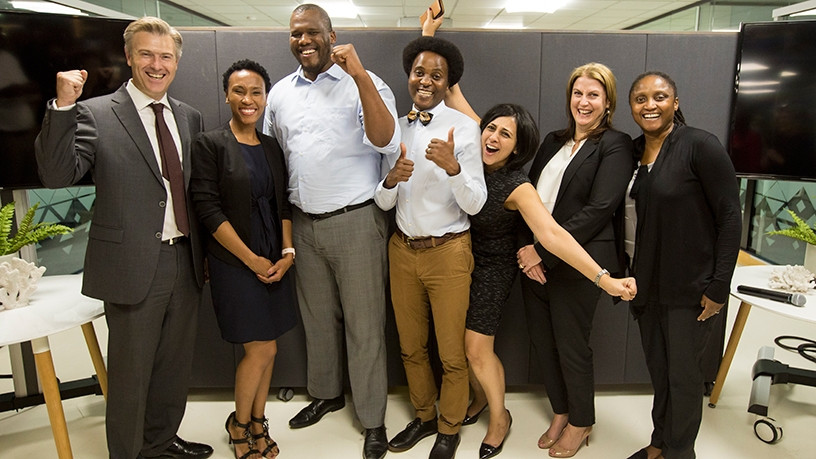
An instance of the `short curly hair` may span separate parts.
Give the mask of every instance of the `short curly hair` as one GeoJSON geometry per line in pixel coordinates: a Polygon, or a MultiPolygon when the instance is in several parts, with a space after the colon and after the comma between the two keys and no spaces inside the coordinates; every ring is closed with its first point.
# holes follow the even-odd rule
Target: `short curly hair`
{"type": "Polygon", "coordinates": [[[464,70],[464,59],[458,47],[451,42],[437,37],[423,36],[414,40],[407,44],[403,51],[403,66],[406,74],[410,74],[415,59],[421,52],[428,51],[433,52],[440,55],[446,59],[448,67],[448,79],[449,87],[457,84],[461,78],[464,70]]]}
{"type": "Polygon", "coordinates": [[[229,80],[230,76],[235,72],[243,70],[246,70],[254,72],[260,75],[264,83],[264,90],[268,93],[271,87],[271,79],[266,69],[261,64],[249,59],[245,59],[234,62],[223,74],[223,88],[225,92],[228,92],[229,80]]]}

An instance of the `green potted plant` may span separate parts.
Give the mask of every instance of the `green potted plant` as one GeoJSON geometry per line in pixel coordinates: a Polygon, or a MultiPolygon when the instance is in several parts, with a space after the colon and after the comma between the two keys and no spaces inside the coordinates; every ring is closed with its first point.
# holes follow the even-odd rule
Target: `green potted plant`
{"type": "Polygon", "coordinates": [[[814,231],[815,226],[811,227],[801,218],[794,212],[787,208],[787,211],[793,219],[795,225],[788,228],[768,232],[767,235],[780,235],[789,237],[806,243],[806,247],[804,265],[807,269],[816,274],[816,231],[814,231]]]}
{"type": "Polygon", "coordinates": [[[39,204],[35,204],[29,208],[21,222],[16,232],[12,237],[11,232],[14,215],[14,202],[4,205],[0,210],[0,256],[9,255],[14,255],[24,246],[35,243],[56,235],[68,233],[73,230],[69,227],[59,224],[42,222],[33,224],[34,214],[39,204]]]}

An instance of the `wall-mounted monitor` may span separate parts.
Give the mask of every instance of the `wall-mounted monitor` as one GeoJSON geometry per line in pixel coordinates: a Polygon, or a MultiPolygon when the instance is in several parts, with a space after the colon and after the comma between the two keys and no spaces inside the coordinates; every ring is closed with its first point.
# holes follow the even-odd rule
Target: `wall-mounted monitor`
{"type": "MultiPolygon", "coordinates": [[[[34,153],[34,141],[39,131],[47,101],[55,96],[56,72],[80,68],[90,73],[80,99],[111,93],[131,76],[123,50],[123,33],[129,21],[125,20],[90,17],[24,13],[1,11],[0,16],[0,189],[42,188],[37,174],[34,153]]],[[[91,181],[87,176],[82,182],[88,185],[91,181]]]]}
{"type": "Polygon", "coordinates": [[[742,25],[738,48],[737,69],[729,146],[729,152],[738,175],[749,178],[816,181],[816,21],[748,23],[742,25]]]}

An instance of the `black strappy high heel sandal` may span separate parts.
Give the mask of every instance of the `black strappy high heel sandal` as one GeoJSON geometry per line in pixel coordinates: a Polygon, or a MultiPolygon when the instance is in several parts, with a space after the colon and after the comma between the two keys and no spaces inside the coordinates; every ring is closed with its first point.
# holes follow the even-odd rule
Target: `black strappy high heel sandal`
{"type": "Polygon", "coordinates": [[[265,416],[258,418],[251,415],[251,422],[261,424],[263,429],[262,433],[256,434],[251,434],[253,439],[254,440],[265,439],[267,446],[260,454],[266,459],[268,454],[274,454],[273,458],[280,454],[280,449],[275,441],[271,438],[269,434],[268,420],[265,416]]]}
{"type": "Polygon", "coordinates": [[[234,445],[233,448],[234,454],[236,459],[247,459],[251,457],[256,457],[261,454],[255,447],[255,439],[249,429],[249,423],[243,424],[238,422],[235,416],[235,412],[232,412],[228,417],[225,426],[225,428],[228,434],[228,443],[234,445]],[[249,447],[249,451],[243,455],[239,457],[235,445],[239,444],[247,444],[249,447]],[[241,434],[241,438],[233,438],[230,429],[230,425],[243,429],[241,434]]]}

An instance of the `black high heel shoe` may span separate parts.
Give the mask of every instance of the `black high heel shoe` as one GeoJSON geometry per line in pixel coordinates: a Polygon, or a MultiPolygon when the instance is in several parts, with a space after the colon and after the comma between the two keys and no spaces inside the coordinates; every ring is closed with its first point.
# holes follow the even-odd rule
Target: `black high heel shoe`
{"type": "Polygon", "coordinates": [[[264,416],[258,418],[251,415],[251,422],[261,424],[263,430],[262,433],[256,434],[252,434],[252,438],[256,441],[260,439],[264,439],[267,445],[265,449],[259,453],[266,459],[268,454],[274,454],[271,458],[277,457],[280,453],[280,449],[275,441],[271,438],[269,434],[268,419],[264,416]]]}
{"type": "Polygon", "coordinates": [[[477,413],[472,416],[467,415],[467,412],[462,422],[462,425],[470,425],[475,424],[478,420],[480,416],[485,410],[488,406],[487,402],[477,413]]]}
{"type": "Polygon", "coordinates": [[[259,455],[260,453],[255,447],[255,441],[249,429],[249,423],[243,424],[238,422],[235,416],[235,412],[232,412],[228,417],[226,421],[225,428],[228,434],[228,444],[232,444],[234,455],[236,459],[247,459],[251,457],[259,455]],[[239,444],[247,444],[249,447],[249,451],[243,455],[239,457],[235,445],[239,444]],[[231,425],[242,430],[240,438],[233,438],[230,429],[231,425]]]}
{"type": "Polygon", "coordinates": [[[491,458],[501,453],[504,444],[506,440],[509,435],[513,420],[509,410],[506,410],[509,418],[508,428],[502,441],[498,446],[493,446],[486,443],[481,443],[479,451],[479,459],[486,459],[491,458]]]}

